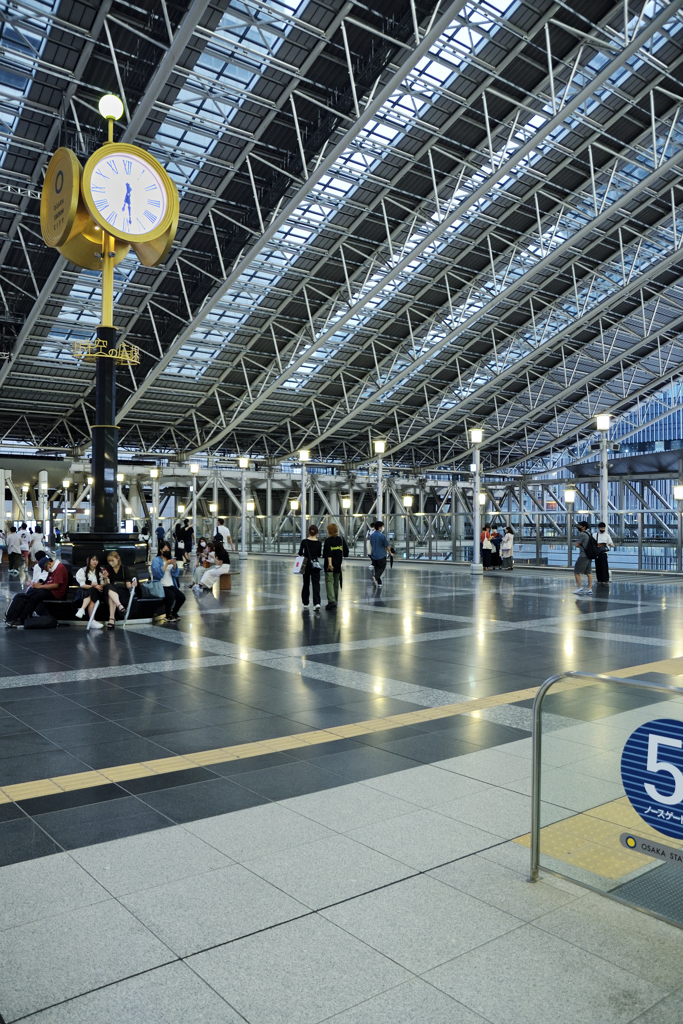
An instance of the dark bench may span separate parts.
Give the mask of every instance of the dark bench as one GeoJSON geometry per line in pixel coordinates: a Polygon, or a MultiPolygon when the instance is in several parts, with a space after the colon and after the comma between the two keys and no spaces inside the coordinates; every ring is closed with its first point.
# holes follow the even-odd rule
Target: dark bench
{"type": "MultiPolygon", "coordinates": [[[[60,600],[47,599],[43,602],[47,611],[59,621],[68,621],[81,622],[87,626],[87,616],[81,620],[76,620],[76,612],[79,605],[73,602],[79,589],[74,585],[70,585],[64,598],[60,600]]],[[[136,596],[133,601],[128,621],[151,620],[154,616],[164,614],[164,599],[157,597],[140,597],[136,596]]],[[[95,617],[97,621],[109,621],[109,606],[107,601],[102,601],[99,606],[95,617]]],[[[121,593],[122,604],[126,605],[126,597],[121,593]]]]}

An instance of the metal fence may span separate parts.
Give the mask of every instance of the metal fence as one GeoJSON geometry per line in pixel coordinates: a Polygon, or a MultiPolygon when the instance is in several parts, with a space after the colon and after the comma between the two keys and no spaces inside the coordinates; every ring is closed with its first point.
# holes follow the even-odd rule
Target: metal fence
{"type": "MultiPolygon", "coordinates": [[[[611,568],[659,571],[683,571],[681,518],[680,513],[662,510],[647,512],[623,512],[610,514],[609,528],[616,547],[610,554],[611,568]]],[[[385,530],[399,559],[412,560],[471,562],[473,555],[472,518],[466,513],[416,513],[384,515],[385,530]]],[[[510,526],[515,533],[514,558],[517,564],[572,566],[576,558],[577,522],[587,519],[596,530],[598,517],[587,513],[569,514],[561,512],[525,512],[521,517],[519,513],[492,513],[481,519],[501,531],[510,526]]],[[[295,512],[282,517],[247,514],[245,545],[248,553],[296,553],[301,539],[301,516],[295,512]]],[[[324,538],[327,522],[335,522],[346,539],[352,556],[362,556],[365,552],[365,538],[375,515],[341,514],[336,516],[322,515],[308,518],[307,523],[316,522],[324,538]]],[[[241,547],[241,517],[224,517],[236,548],[241,547]]],[[[215,521],[207,518],[197,521],[197,535],[211,539],[215,532],[215,521]]]]}

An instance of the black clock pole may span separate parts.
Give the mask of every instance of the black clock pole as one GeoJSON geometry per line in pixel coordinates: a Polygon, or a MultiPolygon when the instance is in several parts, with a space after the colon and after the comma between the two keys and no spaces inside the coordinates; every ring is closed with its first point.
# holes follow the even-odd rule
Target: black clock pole
{"type": "MultiPolygon", "coordinates": [[[[96,360],[96,415],[92,433],[92,458],[94,509],[93,531],[97,534],[119,533],[117,490],[118,428],[115,424],[116,412],[116,359],[106,355],[97,355],[96,360]]],[[[97,339],[104,342],[107,351],[116,349],[116,328],[99,325],[97,332],[97,339]]]]}

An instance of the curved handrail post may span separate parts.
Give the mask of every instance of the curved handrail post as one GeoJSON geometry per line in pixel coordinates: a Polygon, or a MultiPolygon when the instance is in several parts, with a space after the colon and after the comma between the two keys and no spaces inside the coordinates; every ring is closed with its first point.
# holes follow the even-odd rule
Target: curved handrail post
{"type": "Polygon", "coordinates": [[[543,700],[547,692],[552,685],[568,674],[563,673],[550,676],[540,687],[535,697],[533,709],[532,754],[532,783],[531,804],[530,871],[529,882],[537,882],[539,875],[540,849],[541,774],[541,716],[543,700]]]}

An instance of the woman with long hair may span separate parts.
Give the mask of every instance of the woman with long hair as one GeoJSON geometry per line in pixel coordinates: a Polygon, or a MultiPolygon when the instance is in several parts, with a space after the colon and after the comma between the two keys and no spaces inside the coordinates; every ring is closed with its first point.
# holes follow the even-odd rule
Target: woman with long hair
{"type": "MultiPolygon", "coordinates": [[[[88,556],[85,567],[79,569],[76,574],[76,578],[79,585],[79,589],[76,599],[81,604],[76,613],[76,618],[83,619],[89,611],[97,602],[108,601],[110,590],[107,573],[100,564],[98,555],[94,553],[88,556]]],[[[93,620],[91,624],[92,628],[103,629],[102,623],[93,620]]]]}
{"type": "Polygon", "coordinates": [[[302,598],[303,607],[308,608],[310,589],[312,583],[314,609],[319,612],[320,606],[320,575],[322,567],[320,561],[322,550],[322,545],[318,538],[318,527],[312,524],[309,528],[307,537],[301,541],[299,553],[308,559],[303,575],[302,598]]]}
{"type": "Polygon", "coordinates": [[[121,595],[128,602],[129,593],[135,586],[137,581],[129,568],[123,564],[118,551],[112,551],[107,554],[108,575],[110,586],[108,597],[110,614],[108,628],[114,628],[116,612],[125,613],[125,609],[121,599],[121,595]]]}

